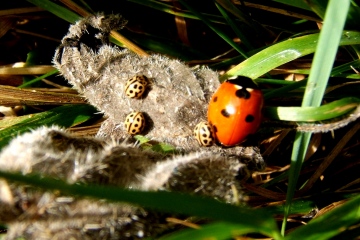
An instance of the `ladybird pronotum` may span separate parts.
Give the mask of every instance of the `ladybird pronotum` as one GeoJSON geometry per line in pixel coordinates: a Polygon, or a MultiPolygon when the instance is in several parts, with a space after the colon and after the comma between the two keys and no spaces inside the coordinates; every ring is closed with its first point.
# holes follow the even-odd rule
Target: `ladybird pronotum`
{"type": "Polygon", "coordinates": [[[127,80],[125,87],[125,93],[128,97],[138,99],[142,97],[146,89],[146,88],[149,84],[149,80],[146,76],[142,75],[137,75],[139,76],[136,76],[127,80]]]}
{"type": "Polygon", "coordinates": [[[211,126],[206,122],[204,121],[202,121],[195,126],[194,131],[194,136],[199,143],[200,145],[208,147],[214,144],[214,139],[211,126]]]}
{"type": "Polygon", "coordinates": [[[132,135],[138,134],[142,132],[143,131],[146,124],[145,123],[145,118],[142,112],[132,112],[131,113],[127,115],[124,124],[125,122],[125,127],[128,133],[132,135]]]}

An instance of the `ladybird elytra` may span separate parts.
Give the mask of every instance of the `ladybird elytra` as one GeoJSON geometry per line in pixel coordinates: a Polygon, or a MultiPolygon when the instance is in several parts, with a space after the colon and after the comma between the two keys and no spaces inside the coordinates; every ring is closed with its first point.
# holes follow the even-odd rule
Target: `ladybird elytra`
{"type": "Polygon", "coordinates": [[[215,140],[224,146],[231,146],[238,145],[246,139],[248,135],[255,133],[260,125],[262,118],[263,94],[256,84],[249,78],[241,76],[235,79],[226,81],[220,85],[220,86],[213,95],[210,101],[208,109],[208,121],[215,137],[215,140]]]}
{"type": "Polygon", "coordinates": [[[129,134],[133,135],[141,133],[144,129],[146,124],[145,122],[145,118],[143,114],[143,113],[134,111],[136,112],[132,112],[126,116],[124,124],[126,129],[129,134]]]}
{"type": "Polygon", "coordinates": [[[127,81],[125,87],[125,93],[128,97],[138,99],[142,97],[146,89],[146,88],[149,84],[149,80],[146,76],[142,75],[137,75],[127,81]]]}

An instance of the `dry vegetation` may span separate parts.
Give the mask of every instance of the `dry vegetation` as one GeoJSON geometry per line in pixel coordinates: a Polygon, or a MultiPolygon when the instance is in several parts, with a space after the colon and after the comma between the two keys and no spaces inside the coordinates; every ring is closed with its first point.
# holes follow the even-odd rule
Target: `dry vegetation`
{"type": "MultiPolygon", "coordinates": [[[[310,129],[313,133],[299,177],[295,196],[293,213],[288,216],[288,232],[346,203],[348,199],[357,195],[360,190],[360,153],[358,149],[360,141],[358,112],[329,120],[300,124],[281,121],[266,115],[259,133],[244,145],[258,145],[267,166],[264,171],[254,173],[243,185],[248,193],[248,204],[253,207],[262,208],[272,206],[276,219],[280,225],[283,216],[281,212],[286,198],[290,161],[296,129],[310,129]]],[[[3,2],[0,11],[0,119],[0,126],[3,130],[10,127],[15,123],[23,121],[25,116],[46,111],[55,107],[70,104],[86,104],[86,100],[80,95],[59,75],[52,75],[24,88],[17,88],[23,83],[55,70],[51,62],[56,48],[67,31],[69,23],[50,13],[28,2],[16,0],[3,2]],[[21,67],[13,67],[16,62],[21,67]]],[[[171,14],[128,1],[101,1],[86,1],[93,10],[108,13],[121,13],[129,22],[125,29],[120,33],[140,48],[130,45],[129,48],[141,55],[155,52],[174,58],[179,58],[190,66],[206,65],[222,74],[244,60],[237,51],[201,21],[171,14]]],[[[246,30],[248,43],[241,41],[223,19],[218,19],[219,13],[212,1],[187,1],[203,13],[213,14],[207,16],[217,28],[245,50],[249,57],[253,52],[294,36],[304,35],[309,32],[318,32],[322,20],[314,12],[272,2],[265,6],[263,1],[245,1],[245,8],[253,22],[249,25],[243,24],[241,29],[246,30]]],[[[304,79],[309,75],[313,54],[305,56],[273,69],[257,82],[266,94],[279,87],[270,79],[297,81],[304,79]]],[[[354,62],[351,66],[330,80],[323,104],[345,97],[359,97],[358,63],[354,62]]],[[[284,92],[277,96],[265,99],[265,107],[288,106],[300,106],[303,95],[303,87],[291,92],[284,92]]],[[[98,114],[89,120],[68,129],[78,136],[95,136],[104,118],[98,114]]],[[[336,58],[335,67],[358,59],[358,46],[352,49],[348,46],[340,48],[336,58]]],[[[176,1],[163,1],[173,6],[174,12],[185,13],[185,7],[176,1]]],[[[66,1],[60,1],[75,12],[82,14],[66,1]]],[[[352,232],[354,240],[359,230],[359,226],[354,225],[352,232]]],[[[0,140],[7,141],[6,137],[2,135],[0,140]]],[[[235,1],[235,5],[239,6],[241,1],[235,1]]]]}

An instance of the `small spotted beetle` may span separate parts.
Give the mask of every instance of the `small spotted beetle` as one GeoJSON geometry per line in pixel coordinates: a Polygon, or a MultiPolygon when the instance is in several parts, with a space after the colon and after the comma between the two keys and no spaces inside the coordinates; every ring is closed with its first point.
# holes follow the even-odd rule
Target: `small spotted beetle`
{"type": "Polygon", "coordinates": [[[261,122],[262,118],[263,95],[261,91],[255,83],[250,78],[242,76],[240,76],[235,79],[228,80],[221,84],[212,97],[208,109],[208,121],[213,131],[214,136],[219,143],[224,146],[233,146],[238,144],[245,140],[247,136],[256,132],[261,122]]]}
{"type": "Polygon", "coordinates": [[[125,93],[128,97],[137,99],[141,98],[145,91],[147,86],[149,85],[149,80],[146,76],[142,75],[140,76],[136,76],[128,80],[125,86],[125,93]]]}
{"type": "Polygon", "coordinates": [[[211,127],[207,122],[203,121],[196,125],[196,126],[194,130],[194,137],[196,138],[200,145],[208,147],[214,144],[214,138],[211,127]]]}
{"type": "Polygon", "coordinates": [[[144,130],[145,124],[145,118],[142,112],[131,112],[130,114],[126,116],[125,123],[125,127],[128,133],[132,135],[138,134],[142,132],[144,130]]]}

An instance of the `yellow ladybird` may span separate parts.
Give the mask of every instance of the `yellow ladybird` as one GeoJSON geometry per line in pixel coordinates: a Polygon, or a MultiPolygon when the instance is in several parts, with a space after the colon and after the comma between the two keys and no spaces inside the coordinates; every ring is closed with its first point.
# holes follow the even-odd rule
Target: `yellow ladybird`
{"type": "Polygon", "coordinates": [[[128,80],[125,86],[125,93],[128,97],[137,99],[141,98],[145,91],[147,86],[149,85],[149,80],[146,76],[142,75],[140,76],[136,76],[128,80]]]}
{"type": "Polygon", "coordinates": [[[203,121],[201,122],[195,126],[194,133],[193,133],[195,138],[196,138],[200,145],[207,147],[213,145],[215,140],[213,134],[211,126],[207,123],[207,122],[203,121]]]}
{"type": "Polygon", "coordinates": [[[131,112],[130,114],[126,116],[125,123],[125,127],[128,133],[132,135],[138,134],[142,132],[144,130],[145,124],[145,118],[142,112],[131,112]]]}

